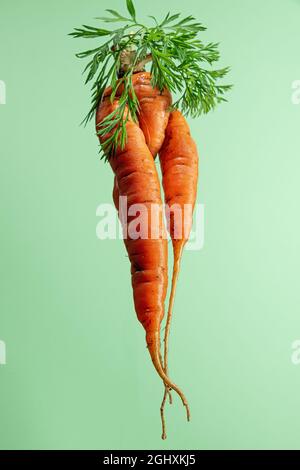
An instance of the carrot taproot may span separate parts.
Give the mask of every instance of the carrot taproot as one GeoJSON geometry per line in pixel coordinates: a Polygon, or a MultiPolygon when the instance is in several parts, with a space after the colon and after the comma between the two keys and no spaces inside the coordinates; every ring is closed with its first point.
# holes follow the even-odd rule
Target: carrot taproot
{"type": "MultiPolygon", "coordinates": [[[[165,202],[167,206],[169,223],[169,231],[172,239],[174,258],[172,282],[164,339],[164,356],[163,361],[165,374],[168,374],[168,343],[177,282],[180,268],[180,262],[184,245],[188,239],[192,223],[192,214],[196,197],[198,173],[198,157],[195,143],[191,137],[188,125],[182,114],[178,111],[173,111],[170,115],[171,96],[168,91],[159,92],[157,88],[152,87],[150,73],[144,72],[136,75],[133,80],[134,89],[139,102],[139,108],[138,119],[145,136],[146,142],[153,156],[160,151],[160,158],[165,196],[165,202]],[[174,206],[174,212],[171,211],[174,206]]],[[[166,439],[166,424],[164,414],[164,409],[167,396],[169,395],[170,404],[172,401],[170,391],[166,386],[160,410],[162,425],[162,438],[166,439]]]]}
{"type": "MultiPolygon", "coordinates": [[[[178,110],[171,112],[165,134],[166,134],[164,142],[159,154],[160,162],[162,173],[162,181],[165,197],[166,209],[168,212],[168,228],[172,241],[174,256],[172,282],[166,324],[164,339],[164,371],[168,375],[168,357],[169,337],[172,314],[174,305],[175,295],[183,249],[189,237],[192,226],[192,216],[195,204],[197,191],[198,171],[198,155],[196,145],[190,134],[189,127],[184,117],[178,110]]],[[[166,439],[166,434],[164,414],[164,409],[168,391],[166,387],[161,407],[161,415],[163,430],[163,439],[166,439]]]]}
{"type": "MultiPolygon", "coordinates": [[[[131,236],[127,225],[122,218],[125,237],[124,241],[131,264],[131,270],[133,293],[135,308],[138,319],[145,329],[147,346],[154,366],[166,387],[174,390],[180,397],[186,409],[188,420],[190,415],[187,401],[184,395],[177,385],[173,383],[164,371],[160,354],[160,327],[164,314],[164,305],[167,289],[167,248],[166,231],[163,218],[162,203],[159,180],[153,157],[146,143],[144,135],[138,124],[129,118],[126,123],[127,140],[124,148],[118,146],[109,161],[115,176],[113,198],[118,209],[118,195],[127,196],[128,212],[135,204],[144,205],[148,222],[147,238],[136,238],[131,236]],[[151,226],[152,222],[151,209],[152,205],[160,208],[158,226],[154,227],[158,234],[156,238],[152,237],[151,226]]],[[[111,114],[118,105],[118,96],[112,103],[110,97],[111,90],[109,88],[104,94],[103,98],[98,107],[96,115],[96,125],[97,131],[104,118],[111,114]]],[[[106,139],[109,139],[109,133],[100,139],[101,144],[105,144],[106,139]]],[[[128,219],[129,223],[134,220],[134,216],[128,219]]]]}
{"type": "MultiPolygon", "coordinates": [[[[116,175],[114,178],[113,190],[112,195],[114,204],[117,211],[119,214],[119,201],[120,195],[117,180],[116,175]]],[[[171,405],[172,403],[172,398],[171,393],[169,387],[166,387],[166,394],[169,398],[169,401],[171,405]]],[[[159,352],[159,356],[160,362],[163,368],[163,358],[160,350],[159,352]]],[[[159,339],[159,345],[160,343],[160,337],[159,339]]]]}
{"type": "MultiPolygon", "coordinates": [[[[139,109],[138,118],[140,125],[144,132],[148,147],[155,159],[156,151],[159,151],[160,163],[162,171],[162,183],[164,188],[166,208],[168,212],[169,230],[172,241],[174,255],[172,281],[164,339],[164,355],[163,362],[165,374],[168,374],[168,358],[169,336],[176,289],[180,267],[180,263],[184,246],[188,240],[192,224],[192,215],[196,198],[198,174],[198,157],[196,145],[191,137],[188,125],[182,114],[177,110],[170,113],[168,109],[171,104],[171,98],[167,99],[168,95],[165,91],[161,93],[151,85],[151,75],[146,72],[139,74],[133,81],[135,92],[139,101],[139,109]]],[[[164,414],[165,401],[168,395],[171,403],[170,390],[166,386],[160,410],[162,425],[162,438],[166,439],[166,424],[164,414]]]]}

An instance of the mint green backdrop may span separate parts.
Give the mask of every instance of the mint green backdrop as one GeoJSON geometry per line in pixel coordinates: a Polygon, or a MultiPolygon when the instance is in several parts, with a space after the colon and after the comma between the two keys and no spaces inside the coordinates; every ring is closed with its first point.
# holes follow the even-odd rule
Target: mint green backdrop
{"type": "Polygon", "coordinates": [[[81,73],[84,64],[73,55],[90,45],[66,36],[73,28],[102,15],[105,7],[125,10],[122,0],[54,0],[50,2],[0,0],[0,80],[5,81],[7,90],[6,105],[0,105],[1,193],[1,257],[0,338],[7,346],[7,364],[0,366],[0,447],[4,449],[58,448],[111,449],[179,449],[300,448],[300,367],[291,362],[291,343],[300,337],[299,241],[300,153],[299,131],[300,105],[291,104],[292,82],[300,78],[299,56],[300,48],[300,0],[169,0],[135,1],[139,16],[163,15],[168,9],[194,15],[209,27],[202,39],[221,42],[222,64],[232,66],[228,81],[235,84],[229,102],[207,116],[189,121],[201,155],[201,165],[198,201],[205,204],[205,245],[202,251],[185,253],[177,296],[171,342],[170,363],[172,375],[184,389],[191,403],[192,421],[187,425],[181,403],[177,400],[167,411],[169,438],[165,443],[160,440],[159,404],[163,390],[146,351],[143,330],[135,318],[131,293],[128,261],[121,241],[101,241],[96,238],[96,206],[111,199],[112,175],[109,166],[99,161],[93,125],[85,129],[78,124],[89,106],[89,88],[84,88],[81,73]]]}

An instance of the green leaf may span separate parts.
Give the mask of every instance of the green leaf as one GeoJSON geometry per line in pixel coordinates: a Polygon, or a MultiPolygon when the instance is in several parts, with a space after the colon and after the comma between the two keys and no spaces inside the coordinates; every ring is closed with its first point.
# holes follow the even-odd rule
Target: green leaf
{"type": "Polygon", "coordinates": [[[121,19],[126,20],[128,19],[124,17],[114,10],[108,9],[105,10],[110,13],[114,16],[121,19]]]}
{"type": "Polygon", "coordinates": [[[82,28],[75,28],[73,32],[68,35],[72,36],[76,38],[79,37],[89,38],[93,38],[106,36],[111,34],[111,31],[84,25],[83,26],[82,28]]]}
{"type": "Polygon", "coordinates": [[[127,9],[131,16],[134,21],[136,21],[136,14],[134,5],[132,0],[126,0],[127,8],[127,9]]]}
{"type": "Polygon", "coordinates": [[[163,27],[165,26],[176,19],[179,18],[180,14],[181,13],[175,14],[170,16],[170,13],[168,13],[163,21],[160,26],[163,27]]]}
{"type": "MultiPolygon", "coordinates": [[[[200,23],[190,23],[196,19],[191,15],[183,19],[174,25],[169,26],[169,28],[177,30],[185,30],[204,31],[207,29],[200,23]]],[[[170,22],[169,20],[168,23],[170,22]]]]}
{"type": "Polygon", "coordinates": [[[158,25],[157,19],[153,16],[152,15],[148,15],[149,18],[153,19],[156,25],[158,25]]]}
{"type": "Polygon", "coordinates": [[[90,50],[85,51],[80,53],[77,53],[76,56],[78,58],[83,58],[88,57],[88,56],[96,53],[100,51],[103,47],[104,46],[100,46],[100,47],[90,50]]]}
{"type": "Polygon", "coordinates": [[[107,23],[113,23],[120,22],[121,20],[117,18],[103,17],[95,17],[95,19],[97,19],[107,23]]]}

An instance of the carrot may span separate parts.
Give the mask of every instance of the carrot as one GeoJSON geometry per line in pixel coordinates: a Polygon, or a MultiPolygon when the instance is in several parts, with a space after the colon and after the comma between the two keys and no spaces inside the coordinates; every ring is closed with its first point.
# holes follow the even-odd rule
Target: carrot
{"type": "MultiPolygon", "coordinates": [[[[169,212],[170,224],[168,228],[172,239],[174,258],[172,282],[164,340],[164,357],[163,361],[165,374],[168,374],[168,343],[177,282],[179,274],[181,257],[185,243],[188,239],[192,224],[192,215],[196,198],[198,174],[198,157],[195,143],[191,137],[188,125],[185,119],[179,111],[174,111],[170,114],[169,109],[171,102],[171,98],[165,90],[161,93],[151,85],[151,75],[147,72],[134,75],[132,80],[135,92],[139,101],[139,108],[138,119],[145,136],[148,147],[155,159],[156,151],[160,151],[160,161],[162,172],[162,180],[167,208],[169,211],[172,207],[179,209],[178,213],[169,212]],[[186,204],[190,207],[190,211],[184,209],[186,204]]],[[[170,390],[166,386],[161,408],[162,438],[166,440],[166,426],[164,414],[164,410],[167,394],[171,402],[170,390]]]]}
{"type": "MultiPolygon", "coordinates": [[[[152,361],[165,386],[165,393],[161,408],[161,416],[163,427],[163,438],[166,438],[164,410],[167,395],[172,388],[179,394],[185,406],[189,420],[189,408],[185,397],[179,388],[170,380],[168,370],[168,341],[176,288],[183,248],[188,238],[192,223],[192,214],[196,196],[198,156],[195,144],[190,135],[187,123],[179,111],[170,112],[171,92],[177,94],[173,107],[194,118],[207,113],[221,102],[226,100],[224,95],[232,87],[219,82],[228,72],[228,68],[218,68],[214,66],[220,56],[217,42],[204,43],[202,35],[206,28],[191,15],[179,18],[180,14],[168,14],[159,20],[151,16],[152,25],[142,24],[135,11],[134,0],[126,0],[127,15],[109,9],[101,20],[107,24],[107,28],[83,25],[70,33],[71,37],[104,40],[96,47],[76,54],[78,58],[89,59],[85,68],[86,84],[91,84],[91,106],[83,122],[86,124],[96,116],[97,132],[101,145],[100,156],[109,162],[115,175],[113,197],[116,208],[119,212],[119,196],[126,196],[129,210],[136,203],[143,204],[147,211],[148,231],[157,228],[158,236],[153,238],[133,237],[123,219],[121,209],[119,215],[125,236],[125,244],[131,264],[132,285],[136,313],[146,332],[146,341],[152,361]],[[181,209],[186,204],[190,204],[191,210],[186,219],[186,230],[183,236],[177,236],[178,229],[182,222],[172,215],[168,229],[172,239],[174,258],[172,282],[164,341],[164,359],[161,354],[160,341],[160,328],[163,317],[167,286],[167,244],[162,213],[155,221],[149,214],[150,205],[157,204],[162,209],[162,202],[159,182],[154,160],[159,153],[166,203],[170,206],[177,203],[181,209]],[[151,61],[150,73],[145,71],[145,67],[151,61]],[[121,23],[114,28],[108,27],[116,22],[121,23]]],[[[129,223],[136,221],[137,216],[131,216],[129,223]]]]}
{"type": "MultiPolygon", "coordinates": [[[[172,239],[174,258],[172,282],[164,339],[164,357],[163,361],[165,374],[168,374],[168,343],[177,282],[180,268],[180,263],[184,246],[189,237],[192,224],[192,215],[196,198],[198,174],[198,157],[195,143],[191,137],[188,125],[185,119],[179,111],[174,111],[170,114],[169,109],[171,102],[171,98],[164,90],[161,94],[158,89],[151,86],[151,74],[145,72],[133,77],[134,90],[139,100],[139,108],[138,119],[145,136],[147,145],[154,157],[156,156],[156,150],[160,150],[160,163],[162,171],[162,180],[165,196],[165,202],[168,210],[177,207],[178,213],[169,212],[170,224],[168,228],[172,239]],[[186,204],[190,207],[190,211],[184,209],[186,204]],[[149,106],[149,97],[153,98],[149,106]]],[[[164,414],[164,410],[167,394],[171,400],[170,390],[166,387],[161,407],[162,439],[166,439],[166,426],[164,414]]]]}
{"type": "MultiPolygon", "coordinates": [[[[114,177],[114,181],[112,197],[113,197],[114,204],[116,208],[117,212],[119,212],[119,197],[120,197],[118,185],[116,177],[114,177]]],[[[171,405],[172,403],[172,397],[170,391],[170,390],[167,386],[166,388],[166,393],[169,397],[169,401],[171,405]]],[[[159,352],[160,362],[163,368],[163,360],[162,355],[160,350],[159,352]]],[[[160,343],[160,337],[159,339],[159,345],[160,343]]]]}
{"type": "MultiPolygon", "coordinates": [[[[136,123],[129,119],[126,124],[127,140],[125,148],[117,147],[114,155],[110,160],[110,164],[115,175],[113,198],[118,209],[118,195],[127,196],[128,212],[134,204],[142,204],[146,211],[148,222],[148,229],[147,238],[131,238],[128,228],[123,220],[123,228],[125,232],[125,244],[131,264],[132,285],[135,308],[138,319],[146,330],[146,342],[154,366],[166,387],[173,389],[180,397],[187,411],[187,416],[189,420],[189,410],[186,398],[177,385],[173,383],[164,371],[160,358],[160,327],[164,314],[164,304],[167,288],[167,243],[162,212],[162,203],[159,180],[153,158],[146,144],[143,132],[136,123]],[[160,208],[158,234],[157,238],[151,238],[151,208],[152,204],[160,208]],[[143,184],[146,178],[147,184],[143,184]]],[[[110,115],[119,104],[118,97],[112,104],[110,98],[110,88],[105,92],[96,114],[96,125],[97,131],[106,116],[110,115]]],[[[109,137],[109,133],[99,140],[103,145],[109,137]]],[[[129,222],[135,219],[131,218],[129,222]]]]}
{"type": "Polygon", "coordinates": [[[166,88],[161,91],[156,87],[153,87],[151,83],[151,74],[147,72],[142,72],[134,75],[132,81],[139,104],[138,118],[140,127],[144,134],[147,145],[154,158],[159,151],[163,143],[165,136],[165,130],[168,123],[169,115],[169,108],[172,102],[171,94],[166,88]]]}
{"type": "MultiPolygon", "coordinates": [[[[180,263],[184,246],[188,240],[192,225],[192,214],[195,204],[197,191],[198,169],[198,157],[196,145],[191,136],[188,124],[182,114],[178,111],[173,111],[170,116],[166,131],[166,136],[159,155],[162,172],[162,181],[165,197],[165,202],[169,211],[169,224],[168,228],[172,241],[174,256],[172,282],[164,339],[164,371],[168,375],[168,348],[170,328],[175,296],[176,288],[180,267],[180,263]],[[172,208],[179,210],[179,212],[172,212],[172,208]]],[[[164,408],[168,391],[166,388],[161,407],[161,415],[163,430],[163,440],[166,436],[164,413],[164,408]]]]}

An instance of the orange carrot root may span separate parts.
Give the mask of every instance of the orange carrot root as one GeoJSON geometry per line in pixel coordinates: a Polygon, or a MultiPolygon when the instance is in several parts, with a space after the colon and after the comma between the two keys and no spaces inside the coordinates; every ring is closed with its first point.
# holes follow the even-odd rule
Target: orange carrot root
{"type": "MultiPolygon", "coordinates": [[[[171,390],[167,387],[165,387],[166,395],[167,396],[169,397],[169,403],[171,406],[172,402],[172,397],[171,390]]],[[[159,352],[159,356],[161,365],[163,369],[164,371],[165,369],[164,370],[164,365],[163,358],[161,352],[161,348],[160,346],[159,352]]],[[[159,339],[159,343],[160,345],[160,341],[159,339]]]]}
{"type": "MultiPolygon", "coordinates": [[[[174,304],[176,287],[178,279],[183,248],[188,239],[192,224],[192,210],[186,217],[185,210],[186,204],[194,209],[196,199],[198,172],[198,157],[196,145],[191,136],[188,124],[183,116],[179,111],[176,110],[170,113],[169,120],[165,132],[165,138],[159,154],[162,176],[162,180],[165,196],[165,202],[169,208],[179,204],[185,217],[181,221],[184,232],[181,239],[176,238],[176,229],[180,230],[175,217],[171,219],[168,229],[172,239],[174,259],[173,269],[172,284],[164,338],[164,371],[168,377],[168,364],[169,336],[174,304]]],[[[161,415],[163,430],[163,436],[165,433],[165,423],[164,412],[166,400],[166,390],[161,405],[161,415]]]]}
{"type": "MultiPolygon", "coordinates": [[[[168,363],[169,341],[170,330],[172,317],[176,291],[177,283],[179,275],[180,267],[180,263],[185,242],[185,240],[182,240],[176,244],[177,245],[173,244],[174,252],[174,260],[172,280],[171,290],[168,310],[165,330],[164,339],[164,371],[168,376],[168,363]]],[[[166,430],[165,417],[164,413],[167,395],[168,388],[165,387],[164,395],[162,401],[160,409],[162,426],[162,439],[166,439],[166,430]]]]}
{"type": "MultiPolygon", "coordinates": [[[[181,390],[176,384],[172,382],[168,376],[164,371],[159,358],[159,333],[156,331],[146,332],[146,340],[148,349],[154,366],[164,383],[166,388],[169,388],[173,390],[178,394],[181,399],[183,404],[186,409],[187,420],[190,421],[190,411],[189,406],[187,400],[185,396],[181,390]]],[[[164,425],[163,436],[165,435],[165,427],[164,425]]]]}

